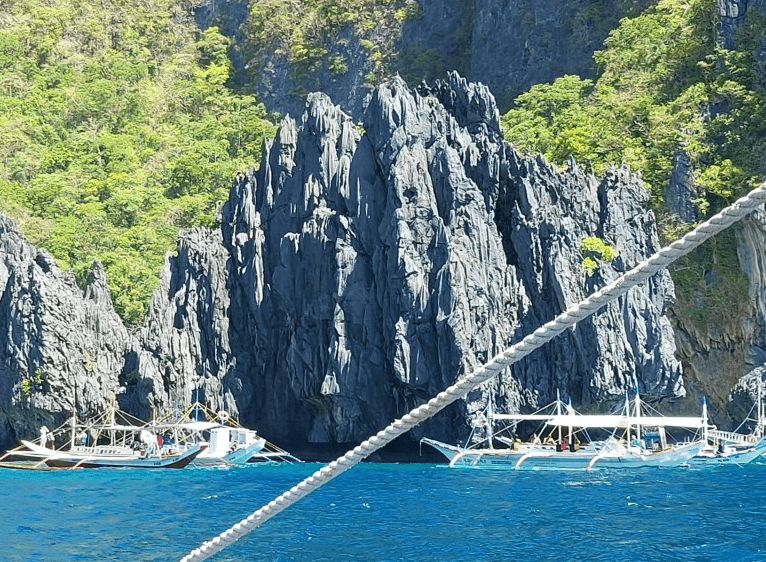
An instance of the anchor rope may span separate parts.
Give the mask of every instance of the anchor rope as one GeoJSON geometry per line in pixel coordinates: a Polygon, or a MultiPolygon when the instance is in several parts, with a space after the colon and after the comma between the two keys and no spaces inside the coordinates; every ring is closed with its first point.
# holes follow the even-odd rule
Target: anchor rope
{"type": "Polygon", "coordinates": [[[338,476],[390,442],[440,411],[478,386],[499,374],[502,370],[526,356],[581,320],[591,315],[603,306],[619,297],[680,257],[690,252],[712,236],[720,232],[753,211],[766,201],[766,182],[697,227],[678,240],[637,265],[627,273],[602,288],[577,305],[572,307],[505,350],[425,403],[417,407],[356,447],[315,472],[304,480],[214,538],[205,542],[182,558],[179,562],[198,562],[206,559],[228,546],[269,519],[338,476]]]}

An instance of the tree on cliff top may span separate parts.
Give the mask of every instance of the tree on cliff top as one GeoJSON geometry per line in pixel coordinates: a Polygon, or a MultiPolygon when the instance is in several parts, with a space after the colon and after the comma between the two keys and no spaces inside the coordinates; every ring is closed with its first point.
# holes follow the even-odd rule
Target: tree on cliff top
{"type": "Polygon", "coordinates": [[[258,161],[262,140],[275,130],[264,109],[252,96],[234,94],[227,86],[231,65],[227,55],[229,42],[213,28],[201,33],[178,3],[166,0],[91,3],[78,0],[11,0],[0,17],[0,130],[4,139],[0,164],[0,209],[14,218],[32,243],[49,251],[63,269],[72,268],[80,282],[94,259],[101,259],[118,313],[128,324],[140,324],[166,252],[174,249],[179,229],[212,223],[216,203],[226,198],[235,172],[258,161]]]}

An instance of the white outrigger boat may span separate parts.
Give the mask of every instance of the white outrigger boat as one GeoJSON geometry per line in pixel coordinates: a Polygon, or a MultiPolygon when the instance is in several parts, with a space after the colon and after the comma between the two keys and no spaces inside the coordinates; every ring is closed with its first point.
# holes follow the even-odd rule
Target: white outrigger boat
{"type": "Polygon", "coordinates": [[[671,467],[682,466],[699,452],[705,442],[698,440],[674,445],[667,442],[665,427],[675,427],[700,432],[707,422],[703,417],[681,417],[647,416],[642,414],[640,396],[636,394],[633,414],[627,396],[624,412],[620,414],[594,415],[581,415],[559,400],[536,414],[493,414],[490,407],[487,413],[487,433],[492,437],[472,447],[460,447],[425,438],[420,441],[432,446],[448,459],[450,467],[525,470],[590,470],[606,468],[650,467],[671,467]],[[511,422],[513,431],[521,421],[539,421],[543,423],[542,434],[548,433],[541,441],[534,433],[532,441],[524,444],[518,438],[510,440],[493,431],[493,422],[501,420],[511,422]],[[612,432],[606,440],[592,441],[587,434],[588,429],[612,432]],[[505,444],[506,448],[495,448],[492,444],[494,438],[505,444]]]}
{"type": "Polygon", "coordinates": [[[139,420],[117,409],[113,399],[105,413],[89,423],[79,423],[75,413],[65,424],[50,432],[43,425],[40,437],[34,441],[22,440],[20,446],[0,456],[0,466],[11,468],[30,468],[34,469],[57,468],[82,468],[123,467],[138,468],[181,468],[188,465],[207,447],[203,444],[190,447],[163,447],[160,437],[139,420]],[[56,448],[56,440],[67,439],[60,448],[56,448]]]}
{"type": "Polygon", "coordinates": [[[172,420],[168,419],[152,422],[151,427],[163,433],[168,432],[175,436],[184,447],[193,447],[201,444],[207,447],[193,459],[193,466],[219,466],[242,465],[253,462],[266,461],[275,462],[279,460],[290,461],[298,460],[289,453],[270,443],[254,430],[242,427],[223,410],[215,414],[199,402],[195,402],[182,414],[173,413],[172,420]]]}
{"type": "Polygon", "coordinates": [[[558,436],[554,439],[555,427],[541,440],[534,434],[530,442],[523,442],[518,438],[504,436],[505,427],[498,431],[494,431],[494,423],[499,422],[511,422],[511,432],[515,433],[518,422],[540,421],[545,425],[553,418],[563,415],[565,411],[575,413],[569,405],[565,405],[559,400],[532,414],[505,414],[493,413],[491,398],[486,413],[488,439],[469,447],[461,447],[426,438],[421,439],[421,443],[429,445],[445,456],[449,461],[449,467],[529,470],[555,468],[566,470],[586,469],[588,463],[600,449],[600,443],[587,441],[583,444],[573,438],[570,445],[564,437],[561,426],[558,427],[558,436]],[[496,449],[493,444],[494,439],[507,446],[496,449]]]}
{"type": "MultiPolygon", "coordinates": [[[[755,426],[751,434],[742,434],[735,431],[731,432],[721,431],[711,425],[705,428],[704,436],[705,444],[699,452],[688,462],[692,466],[717,465],[725,465],[729,464],[742,465],[748,464],[766,452],[766,422],[764,418],[763,391],[761,382],[759,380],[758,391],[758,396],[754,407],[756,411],[755,426]]],[[[703,417],[707,418],[707,404],[703,402],[703,417]]]]}

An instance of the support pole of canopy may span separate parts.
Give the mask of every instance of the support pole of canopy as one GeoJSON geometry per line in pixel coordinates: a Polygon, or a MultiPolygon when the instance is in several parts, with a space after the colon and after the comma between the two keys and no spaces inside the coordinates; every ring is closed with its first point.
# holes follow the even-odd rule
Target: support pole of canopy
{"type": "Polygon", "coordinates": [[[493,430],[494,432],[493,423],[493,394],[491,391],[488,393],[487,416],[487,440],[489,449],[493,449],[493,430]]]}
{"type": "Polygon", "coordinates": [[[625,439],[629,447],[631,442],[631,407],[629,399],[628,391],[626,388],[625,393],[625,405],[626,427],[625,439]]]}
{"type": "Polygon", "coordinates": [[[564,312],[520,341],[492,358],[488,363],[465,376],[426,403],[419,406],[342,456],[333,461],[227,530],[188,553],[178,562],[199,562],[222,550],[269,519],[341,474],[420,423],[431,417],[481,384],[491,379],[507,368],[609,303],[615,300],[665,267],[756,209],[766,201],[766,182],[678,240],[641,263],[622,276],[591,295],[581,303],[564,312]]]}
{"type": "Polygon", "coordinates": [[[641,406],[640,395],[638,385],[636,385],[635,407],[636,425],[636,440],[640,445],[642,429],[641,424],[641,406]]]}
{"type": "MultiPolygon", "coordinates": [[[[561,390],[557,389],[557,414],[561,415],[561,408],[560,391],[561,390]]],[[[558,429],[558,443],[557,447],[560,447],[562,444],[562,428],[559,424],[558,429]]]]}
{"type": "MultiPolygon", "coordinates": [[[[74,448],[75,444],[76,434],[76,423],[77,415],[76,410],[77,409],[73,408],[71,422],[71,436],[70,449],[74,448]]],[[[44,446],[47,444],[42,444],[40,445],[44,446]]]]}

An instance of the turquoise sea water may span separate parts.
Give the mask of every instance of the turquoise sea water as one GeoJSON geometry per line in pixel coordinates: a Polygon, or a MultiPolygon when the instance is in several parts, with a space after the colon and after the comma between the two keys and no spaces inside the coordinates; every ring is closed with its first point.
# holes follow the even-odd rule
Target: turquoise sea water
{"type": "MultiPolygon", "coordinates": [[[[448,469],[445,465],[363,464],[352,469],[212,557],[212,561],[332,562],[339,561],[658,561],[766,561],[766,464],[698,470],[682,469],[647,469],[590,473],[568,472],[503,472],[448,469]]],[[[318,463],[275,466],[254,465],[241,468],[164,470],[109,469],[45,472],[0,470],[0,559],[7,562],[123,561],[174,561],[223,531],[321,467],[318,463]]]]}

